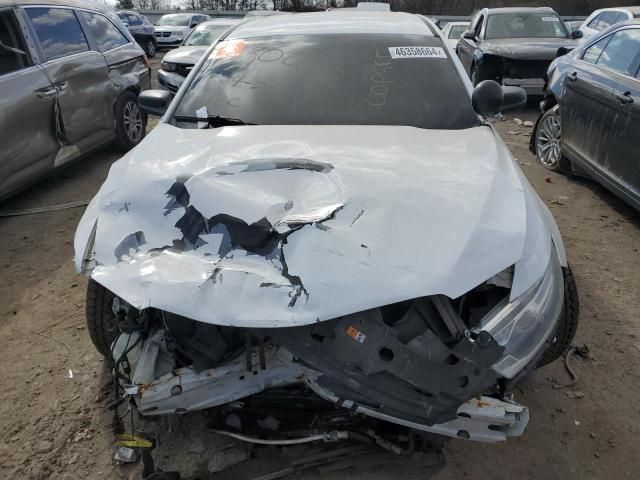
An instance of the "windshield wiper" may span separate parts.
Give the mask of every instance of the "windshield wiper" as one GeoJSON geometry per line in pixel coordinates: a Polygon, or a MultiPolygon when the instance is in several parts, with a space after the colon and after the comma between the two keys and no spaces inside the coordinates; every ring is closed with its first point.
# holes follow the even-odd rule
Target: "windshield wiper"
{"type": "Polygon", "coordinates": [[[216,128],[226,126],[233,126],[254,125],[258,124],[246,122],[242,120],[229,117],[220,116],[214,115],[209,115],[206,119],[197,117],[185,116],[180,116],[176,115],[173,117],[176,121],[183,122],[192,122],[190,123],[207,122],[209,128],[216,128]]]}

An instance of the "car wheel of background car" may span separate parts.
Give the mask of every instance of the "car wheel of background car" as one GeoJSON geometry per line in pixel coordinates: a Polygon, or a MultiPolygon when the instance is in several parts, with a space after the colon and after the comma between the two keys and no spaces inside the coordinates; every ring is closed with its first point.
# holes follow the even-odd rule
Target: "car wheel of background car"
{"type": "Polygon", "coordinates": [[[154,57],[156,53],[156,46],[155,42],[151,39],[148,39],[146,42],[144,50],[145,50],[146,55],[150,58],[154,57]]]}
{"type": "Polygon", "coordinates": [[[117,144],[120,149],[127,151],[134,147],[144,138],[147,121],[147,116],[140,109],[138,105],[137,97],[132,91],[126,91],[120,97],[116,103],[115,109],[116,123],[117,144]]]}
{"type": "Polygon", "coordinates": [[[105,356],[109,355],[111,345],[115,339],[118,333],[117,324],[117,318],[113,312],[112,305],[115,295],[94,280],[89,278],[86,296],[86,319],[88,331],[92,342],[99,353],[105,356]]]}
{"type": "Polygon", "coordinates": [[[570,347],[577,330],[579,317],[579,301],[577,289],[574,277],[570,266],[563,268],[564,284],[564,304],[560,316],[558,326],[553,343],[549,345],[538,365],[540,367],[549,364],[566,353],[570,347]]]}
{"type": "Polygon", "coordinates": [[[562,146],[562,127],[559,106],[555,106],[544,113],[540,120],[536,133],[535,148],[537,157],[541,164],[546,168],[553,171],[563,171],[562,146]]]}

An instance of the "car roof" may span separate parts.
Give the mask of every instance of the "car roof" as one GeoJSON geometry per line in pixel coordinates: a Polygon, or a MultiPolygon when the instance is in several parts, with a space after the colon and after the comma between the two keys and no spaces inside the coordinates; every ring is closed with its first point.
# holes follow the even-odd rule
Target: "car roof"
{"type": "Polygon", "coordinates": [[[97,11],[108,14],[115,14],[114,10],[109,6],[98,1],[78,0],[0,0],[0,7],[15,6],[54,6],[64,6],[80,8],[97,11]]]}
{"type": "Polygon", "coordinates": [[[487,10],[489,14],[514,13],[557,13],[550,7],[505,7],[503,8],[488,8],[487,10]]]}
{"type": "Polygon", "coordinates": [[[240,24],[232,33],[229,38],[246,38],[266,36],[309,34],[369,33],[374,34],[419,34],[429,36],[434,36],[433,32],[421,17],[412,14],[397,12],[365,11],[352,10],[339,12],[333,11],[305,13],[301,13],[294,15],[282,15],[263,17],[257,20],[240,24]]]}
{"type": "Polygon", "coordinates": [[[633,14],[640,14],[640,6],[623,6],[619,7],[612,7],[602,8],[594,11],[592,14],[610,11],[627,11],[633,14]]]}

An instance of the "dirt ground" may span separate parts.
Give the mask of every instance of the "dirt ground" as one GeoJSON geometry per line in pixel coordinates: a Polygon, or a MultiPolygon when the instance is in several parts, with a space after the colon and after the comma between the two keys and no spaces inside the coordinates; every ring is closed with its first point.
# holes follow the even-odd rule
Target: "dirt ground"
{"type": "MultiPolygon", "coordinates": [[[[453,440],[446,445],[447,466],[435,479],[611,479],[638,478],[637,460],[640,455],[640,270],[640,216],[598,185],[586,180],[565,177],[544,170],[527,150],[531,127],[518,126],[511,116],[496,125],[530,181],[552,211],[560,227],[579,288],[582,318],[575,343],[587,345],[591,356],[573,361],[580,381],[568,390],[553,387],[569,379],[560,361],[537,371],[516,395],[515,399],[531,408],[531,423],[523,436],[503,444],[492,445],[453,440]]],[[[84,323],[84,296],[86,279],[73,273],[73,236],[83,208],[0,219],[0,372],[0,477],[10,479],[139,478],[139,467],[124,469],[112,463],[111,415],[104,409],[111,397],[103,387],[109,381],[100,356],[92,347],[84,323]]],[[[194,476],[205,469],[212,450],[225,442],[206,429],[203,413],[146,423],[144,428],[156,431],[160,441],[154,457],[160,466],[194,476]]],[[[119,155],[108,149],[81,161],[0,205],[0,212],[91,199],[119,155]]],[[[428,478],[430,459],[374,455],[362,458],[357,468],[346,473],[303,473],[298,479],[367,479],[428,478]]],[[[533,106],[515,116],[534,122],[538,111],[533,106]]],[[[249,478],[244,473],[231,471],[217,478],[249,478]]]]}

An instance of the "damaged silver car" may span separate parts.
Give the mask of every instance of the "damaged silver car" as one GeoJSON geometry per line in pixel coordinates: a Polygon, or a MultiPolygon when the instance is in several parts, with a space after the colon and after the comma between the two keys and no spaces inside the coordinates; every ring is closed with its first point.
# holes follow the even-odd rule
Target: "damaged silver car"
{"type": "Polygon", "coordinates": [[[274,16],[239,25],[209,49],[172,101],[167,91],[144,91],[139,98],[141,109],[164,117],[139,146],[113,165],[105,183],[87,209],[75,235],[76,269],[90,276],[87,295],[87,320],[93,344],[109,359],[118,378],[119,395],[133,399],[142,416],[177,414],[212,408],[245,411],[255,394],[305,392],[309,401],[343,409],[352,417],[460,438],[493,442],[522,434],[529,419],[528,409],[516,402],[510,391],[528,372],[557,358],[568,348],[577,328],[579,299],[560,235],[553,219],[486,117],[521,107],[527,99],[523,89],[485,81],[474,89],[436,27],[424,17],[400,13],[384,14],[353,11],[274,16]]]}

